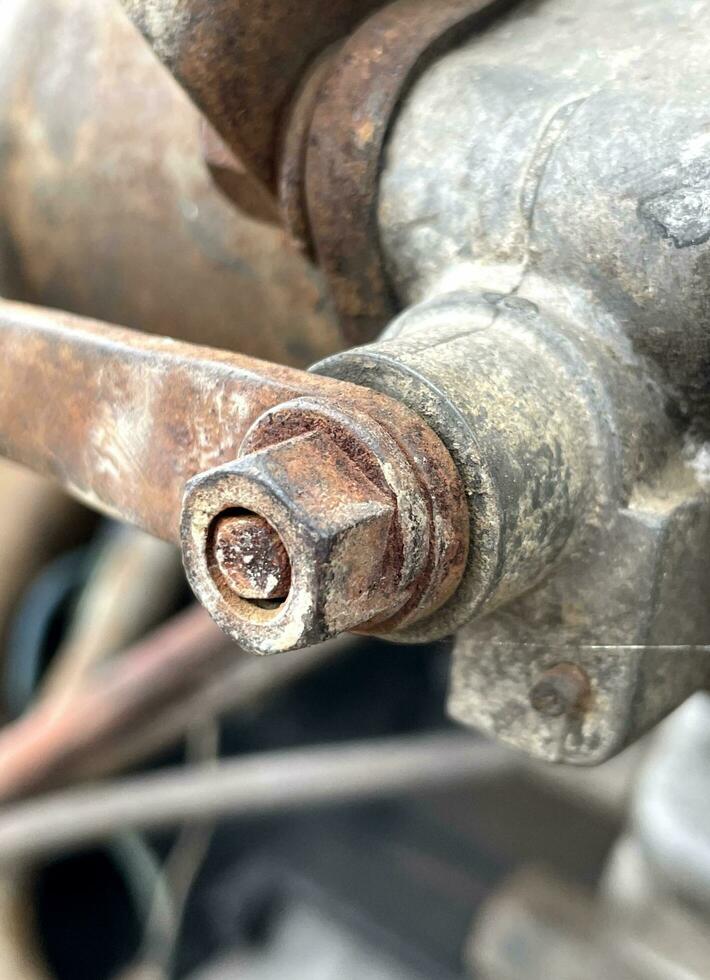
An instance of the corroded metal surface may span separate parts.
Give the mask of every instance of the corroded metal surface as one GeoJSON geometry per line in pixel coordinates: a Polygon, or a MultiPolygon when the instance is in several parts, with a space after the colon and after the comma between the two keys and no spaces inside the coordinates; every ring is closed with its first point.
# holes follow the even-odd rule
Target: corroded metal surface
{"type": "Polygon", "coordinates": [[[378,182],[386,140],[395,111],[418,74],[438,55],[466,34],[484,26],[489,18],[511,3],[498,0],[439,0],[434,5],[428,0],[395,0],[363,23],[332,57],[313,108],[304,159],[307,219],[319,263],[326,273],[344,333],[353,344],[373,339],[396,311],[380,248],[377,221],[378,182]]]}
{"type": "Polygon", "coordinates": [[[225,512],[216,520],[211,532],[211,554],[219,573],[228,582],[229,588],[242,598],[265,600],[286,598],[291,584],[291,571],[289,557],[278,533],[265,519],[254,514],[225,512]]]}
{"type": "Polygon", "coordinates": [[[530,690],[530,702],[535,711],[550,717],[558,717],[575,714],[583,711],[590,696],[590,684],[589,679],[583,670],[575,664],[563,662],[552,666],[543,672],[530,690]]]}
{"type": "MultiPolygon", "coordinates": [[[[710,235],[706,122],[710,85],[707,45],[708,1],[547,0],[515,8],[477,37],[433,63],[411,89],[392,126],[379,188],[379,231],[399,303],[417,305],[400,321],[401,333],[370,351],[341,355],[352,365],[338,376],[372,385],[404,400],[428,419],[447,417],[445,391],[452,392],[448,442],[454,453],[453,421],[468,416],[484,492],[478,504],[477,556],[498,554],[493,576],[506,578],[514,552],[526,562],[548,555],[538,577],[521,590],[517,572],[484,616],[460,629],[454,648],[449,710],[454,717],[549,760],[593,765],[614,754],[657,722],[704,682],[710,662],[708,530],[710,526],[708,340],[710,235]],[[591,679],[585,711],[553,717],[535,710],[529,696],[542,674],[562,662],[573,664],[591,679]],[[457,309],[468,305],[475,319],[467,337],[452,335],[457,309]],[[554,556],[542,539],[565,530],[574,531],[554,556]],[[586,423],[570,438],[562,433],[575,415],[586,423]],[[497,496],[502,509],[493,521],[484,515],[497,496]],[[489,551],[491,528],[502,546],[489,551]]],[[[472,602],[463,583],[456,600],[472,602]]]]}
{"type": "Polygon", "coordinates": [[[159,536],[175,541],[180,524],[186,570],[194,590],[216,620],[238,640],[263,652],[297,646],[360,625],[384,633],[430,612],[446,600],[457,585],[467,556],[468,522],[461,483],[450,455],[428,426],[402,405],[370,390],[225,352],[196,347],[6,301],[0,308],[0,444],[3,454],[53,476],[90,505],[122,517],[159,536]],[[238,508],[263,516],[277,531],[287,550],[292,576],[290,592],[278,611],[261,609],[224,586],[214,554],[213,526],[219,515],[238,508]]]}
{"type": "Polygon", "coordinates": [[[272,185],[275,174],[275,155],[280,120],[310,60],[330,44],[347,35],[357,22],[382,4],[383,0],[308,0],[293,3],[265,3],[261,0],[120,0],[155,51],[248,168],[266,185],[272,185]]]}
{"type": "Polygon", "coordinates": [[[0,294],[148,331],[303,367],[343,345],[320,274],[292,249],[284,231],[244,217],[214,184],[203,158],[200,116],[113,0],[15,0],[2,4],[0,31],[0,294]]]}
{"type": "MultiPolygon", "coordinates": [[[[549,0],[509,12],[510,0],[410,0],[322,5],[315,0],[279,12],[255,0],[125,0],[155,49],[228,141],[230,150],[211,136],[203,147],[208,167],[227,198],[272,221],[274,189],[295,238],[322,262],[343,327],[351,339],[371,338],[399,304],[414,303],[378,343],[321,361],[322,379],[220,352],[152,341],[121,331],[5,305],[0,426],[7,453],[58,476],[86,500],[172,539],[180,533],[188,576],[198,596],[224,630],[260,653],[288,649],[352,628],[421,641],[457,630],[449,708],[453,716],[550,760],[600,762],[651,726],[705,680],[707,673],[710,498],[707,377],[708,139],[702,125],[709,89],[704,1],[549,0]],[[443,49],[485,25],[486,34],[442,58],[443,49]],[[579,47],[580,24],[595,41],[594,56],[579,47]]],[[[113,227],[117,209],[98,207],[95,227],[75,231],[51,186],[59,173],[64,202],[67,176],[100,173],[104,191],[118,171],[92,123],[96,91],[77,0],[57,0],[49,9],[75,12],[65,42],[86,84],[71,79],[71,110],[59,129],[49,107],[62,82],[24,68],[3,69],[12,107],[3,131],[0,190],[6,215],[4,279],[23,291],[80,308],[98,276],[85,275],[93,251],[114,240],[125,257],[133,240],[113,227]],[[71,257],[84,249],[82,276],[61,277],[63,246],[71,257]]],[[[163,278],[137,270],[150,256],[138,234],[129,290],[119,275],[96,290],[110,306],[181,319],[185,305],[191,330],[209,304],[242,323],[243,349],[302,364],[313,350],[322,305],[270,308],[265,319],[287,324],[277,339],[253,329],[256,289],[248,303],[191,261],[174,269],[164,209],[144,199],[137,213],[154,224],[163,278]]],[[[180,153],[161,163],[184,219],[204,236],[202,205],[184,194],[192,173],[180,153]]],[[[273,239],[267,262],[284,261],[286,301],[301,289],[273,239]]],[[[127,129],[139,146],[143,133],[133,119],[127,129]]],[[[23,11],[18,21],[26,29],[37,15],[23,11]]]]}
{"type": "Polygon", "coordinates": [[[315,0],[276,10],[253,0],[209,2],[205,0],[122,0],[125,7],[157,53],[250,172],[261,182],[257,188],[234,161],[224,166],[225,155],[210,137],[207,158],[229,195],[252,213],[274,218],[263,189],[277,189],[284,213],[296,241],[311,247],[326,273],[344,334],[351,341],[371,340],[395,309],[385,275],[376,224],[377,182],[391,120],[412,81],[435,56],[509,4],[512,0],[442,0],[434,6],[424,0],[398,0],[383,7],[382,0],[340,0],[325,5],[315,0]]]}
{"type": "Polygon", "coordinates": [[[197,477],[188,484],[183,514],[183,552],[192,588],[219,624],[228,631],[239,621],[239,633],[232,634],[251,647],[267,651],[313,643],[344,629],[364,629],[387,635],[443,604],[460,580],[467,550],[463,493],[449,461],[419,421],[413,426],[395,402],[377,404],[362,398],[362,388],[324,388],[316,399],[317,387],[311,385],[310,397],[300,397],[267,410],[254,424],[242,442],[240,458],[197,477]],[[216,574],[211,559],[211,526],[215,515],[238,506],[263,516],[278,532],[291,559],[291,590],[279,607],[244,603],[216,574]]]}

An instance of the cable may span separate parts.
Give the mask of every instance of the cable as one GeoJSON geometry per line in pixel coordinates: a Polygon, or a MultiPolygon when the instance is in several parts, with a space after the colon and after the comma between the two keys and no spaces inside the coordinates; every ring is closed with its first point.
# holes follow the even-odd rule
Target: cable
{"type": "Polygon", "coordinates": [[[191,820],[279,812],[361,799],[387,796],[491,778],[518,767],[517,756],[500,746],[460,734],[430,734],[265,753],[221,761],[214,765],[190,767],[117,780],[107,784],[69,790],[8,807],[0,813],[0,862],[25,861],[93,842],[125,828],[149,829],[191,820]]]}

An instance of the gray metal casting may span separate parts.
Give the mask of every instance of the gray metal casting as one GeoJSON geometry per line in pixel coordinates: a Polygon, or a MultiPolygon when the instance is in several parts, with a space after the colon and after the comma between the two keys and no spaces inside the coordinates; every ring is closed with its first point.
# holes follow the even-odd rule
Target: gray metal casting
{"type": "Polygon", "coordinates": [[[472,549],[465,583],[444,608],[407,635],[415,639],[456,630],[449,710],[454,717],[549,760],[588,764],[603,761],[657,721],[707,680],[710,661],[710,385],[710,1],[673,0],[540,0],[526,3],[426,71],[409,95],[393,127],[379,193],[380,233],[394,288],[405,311],[376,344],[337,355],[316,369],[393,395],[420,413],[444,440],[464,475],[471,508],[472,549]],[[589,682],[588,696],[571,712],[550,715],[532,704],[529,693],[550,668],[560,664],[581,668],[589,682]]]}

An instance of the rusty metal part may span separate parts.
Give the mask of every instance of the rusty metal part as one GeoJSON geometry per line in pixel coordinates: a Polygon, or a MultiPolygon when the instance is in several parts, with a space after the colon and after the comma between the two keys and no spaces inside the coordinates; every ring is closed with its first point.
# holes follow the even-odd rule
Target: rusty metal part
{"type": "Polygon", "coordinates": [[[211,551],[219,574],[225,578],[230,589],[243,599],[282,599],[287,596],[291,582],[291,571],[289,558],[280,536],[263,517],[245,513],[231,514],[227,512],[220,515],[214,523],[212,532],[211,551]]]}
{"type": "Polygon", "coordinates": [[[202,146],[205,162],[215,184],[245,215],[270,224],[279,224],[279,213],[274,198],[247,172],[242,163],[207,120],[203,118],[201,128],[202,146]]]}
{"type": "Polygon", "coordinates": [[[530,702],[533,708],[540,713],[552,717],[574,714],[584,709],[584,705],[590,694],[590,683],[588,675],[579,667],[571,663],[559,663],[546,670],[530,690],[530,702]]]}
{"type": "Polygon", "coordinates": [[[160,58],[248,168],[265,186],[273,186],[275,153],[281,117],[310,61],[330,44],[348,34],[357,22],[382,4],[382,0],[308,0],[287,4],[264,4],[262,0],[121,0],[122,4],[160,58]]]}
{"type": "Polygon", "coordinates": [[[2,3],[0,36],[0,294],[160,334],[303,367],[343,346],[321,274],[292,248],[288,235],[281,229],[245,218],[215,185],[203,158],[199,113],[160,64],[114,0],[35,0],[31,3],[2,3]]]}
{"type": "MultiPolygon", "coordinates": [[[[315,643],[329,636],[393,614],[405,605],[426,560],[426,551],[419,548],[414,537],[428,532],[428,516],[417,495],[410,468],[398,456],[396,445],[386,445],[383,463],[401,468],[408,498],[382,479],[379,487],[367,476],[377,463],[368,458],[367,447],[356,439],[369,436],[367,429],[353,430],[345,418],[338,433],[342,442],[349,439],[364,460],[364,465],[340,448],[335,440],[316,428],[294,437],[288,437],[192,481],[187,488],[184,517],[184,551],[193,589],[218,623],[229,629],[229,621],[243,620],[242,634],[263,649],[286,649],[315,643]],[[245,601],[228,584],[222,582],[211,565],[207,515],[223,510],[233,499],[266,518],[276,529],[291,560],[291,588],[284,602],[272,607],[245,601]],[[406,513],[406,501],[411,503],[412,526],[401,530],[395,517],[406,513]],[[410,539],[405,548],[403,538],[408,530],[410,539]]],[[[297,401],[279,410],[284,415],[300,415],[297,401]]],[[[304,429],[314,424],[306,417],[304,429]]]]}
{"type": "Polygon", "coordinates": [[[468,519],[461,481],[449,453],[431,429],[403,405],[368,389],[215,350],[194,347],[19,304],[0,304],[0,388],[0,446],[4,454],[57,478],[84,501],[171,541],[180,536],[187,575],[197,596],[223,628],[248,648],[270,653],[317,641],[344,629],[362,627],[388,633],[433,611],[451,595],[462,575],[468,548],[468,519]],[[215,574],[212,531],[217,517],[238,508],[265,517],[282,538],[291,564],[292,588],[278,609],[264,609],[240,597],[215,574]]]}
{"type": "Polygon", "coordinates": [[[251,649],[269,652],[309,645],[346,629],[366,629],[386,634],[440,606],[460,580],[467,550],[465,539],[450,534],[448,510],[465,506],[459,483],[451,484],[451,466],[441,466],[442,456],[426,434],[426,446],[419,442],[423,427],[393,428],[384,406],[362,403],[358,388],[357,400],[338,390],[336,398],[300,397],[268,409],[245,434],[238,459],[195,477],[187,486],[184,503],[182,540],[184,560],[192,588],[218,624],[251,649]],[[277,607],[245,602],[221,581],[211,560],[211,526],[215,516],[238,506],[264,517],[277,531],[291,561],[291,588],[285,600],[277,607]],[[428,472],[416,471],[423,462],[428,472]]]}
{"type": "Polygon", "coordinates": [[[372,339],[395,310],[382,261],[376,225],[377,181],[390,121],[411,83],[433,58],[513,0],[442,0],[433,6],[424,0],[398,0],[382,8],[382,0],[336,0],[324,6],[319,0],[308,0],[275,14],[256,0],[188,0],[122,0],[124,6],[156,52],[228,144],[226,150],[209,134],[206,159],[219,184],[248,213],[273,221],[274,207],[267,191],[278,187],[279,200],[295,241],[304,246],[314,240],[316,256],[327,275],[344,335],[352,342],[372,339]],[[344,42],[331,57],[329,49],[338,42],[344,42]]]}
{"type": "MultiPolygon", "coordinates": [[[[431,61],[463,36],[484,26],[494,15],[510,5],[511,0],[439,0],[435,5],[427,0],[397,0],[375,13],[356,30],[330,59],[315,100],[308,85],[303,95],[312,112],[304,157],[304,180],[308,224],[319,263],[326,273],[345,337],[355,344],[373,339],[396,311],[380,247],[377,220],[378,181],[384,149],[392,118],[410,86],[431,61]]],[[[287,216],[291,211],[293,176],[286,184],[287,216]]],[[[297,129],[304,130],[302,115],[295,111],[297,129]]],[[[304,233],[297,223],[296,238],[304,233]]]]}
{"type": "Polygon", "coordinates": [[[283,123],[277,165],[277,196],[282,219],[297,247],[311,258],[315,258],[307,212],[305,181],[305,170],[310,126],[324,80],[331,69],[331,63],[339,45],[332,45],[310,66],[295,95],[283,123]]]}

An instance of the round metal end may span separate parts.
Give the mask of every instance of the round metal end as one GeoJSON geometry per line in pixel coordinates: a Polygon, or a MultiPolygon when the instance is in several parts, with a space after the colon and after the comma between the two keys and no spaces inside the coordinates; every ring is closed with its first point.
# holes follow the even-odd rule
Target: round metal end
{"type": "Polygon", "coordinates": [[[539,713],[552,718],[575,714],[583,711],[590,692],[590,683],[587,674],[579,667],[571,663],[560,663],[546,670],[531,689],[529,695],[531,706],[539,713]]]}
{"type": "Polygon", "coordinates": [[[288,594],[291,582],[291,570],[289,558],[279,534],[263,517],[252,513],[236,511],[220,514],[214,523],[210,535],[208,561],[213,562],[234,593],[241,598],[252,600],[284,599],[288,594]]]}

